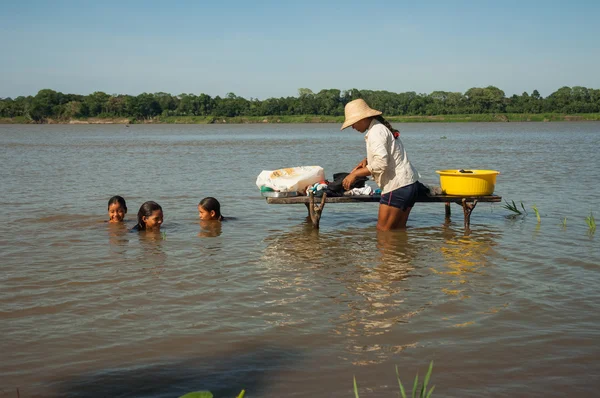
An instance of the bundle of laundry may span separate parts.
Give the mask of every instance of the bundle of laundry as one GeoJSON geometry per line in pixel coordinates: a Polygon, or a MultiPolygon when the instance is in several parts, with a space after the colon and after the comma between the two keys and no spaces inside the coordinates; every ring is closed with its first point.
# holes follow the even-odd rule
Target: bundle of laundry
{"type": "Polygon", "coordinates": [[[325,180],[324,182],[318,182],[312,185],[309,185],[306,189],[306,195],[308,196],[311,192],[315,195],[318,196],[322,196],[323,192],[325,192],[327,188],[327,184],[325,180]]]}
{"type": "Polygon", "coordinates": [[[365,186],[361,188],[354,188],[344,192],[342,196],[356,196],[373,195],[374,193],[373,188],[369,186],[365,186]]]}
{"type": "MultiPolygon", "coordinates": [[[[323,187],[323,184],[315,184],[316,189],[313,189],[313,194],[317,197],[319,197],[326,193],[328,197],[339,197],[344,196],[344,192],[346,191],[343,186],[342,183],[345,177],[351,173],[337,173],[333,175],[333,181],[327,181],[326,187],[323,187]]],[[[366,177],[358,177],[350,187],[350,191],[354,189],[360,189],[365,188],[365,182],[369,179],[366,177]]],[[[367,194],[372,194],[372,189],[370,193],[364,193],[367,194]]],[[[307,189],[307,195],[309,192],[307,189]]]]}
{"type": "Polygon", "coordinates": [[[286,192],[292,192],[302,190],[307,186],[324,180],[324,171],[322,167],[318,166],[299,166],[273,170],[263,170],[258,176],[256,182],[258,189],[269,188],[275,191],[286,192]]]}

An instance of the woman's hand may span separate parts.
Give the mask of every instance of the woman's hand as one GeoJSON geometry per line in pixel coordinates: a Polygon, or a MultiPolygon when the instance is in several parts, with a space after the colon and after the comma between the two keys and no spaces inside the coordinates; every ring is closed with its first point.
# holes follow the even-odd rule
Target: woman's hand
{"type": "Polygon", "coordinates": [[[357,177],[354,173],[350,173],[347,177],[345,177],[342,183],[343,188],[348,191],[355,181],[357,177]]]}
{"type": "Polygon", "coordinates": [[[360,162],[358,164],[351,172],[353,172],[358,169],[366,167],[367,163],[367,158],[365,158],[360,162]]]}

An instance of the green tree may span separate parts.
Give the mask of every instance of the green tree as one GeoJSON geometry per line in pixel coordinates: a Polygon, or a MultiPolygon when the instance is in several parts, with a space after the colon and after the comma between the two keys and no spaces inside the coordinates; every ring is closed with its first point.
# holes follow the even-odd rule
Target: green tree
{"type": "Polygon", "coordinates": [[[88,116],[97,116],[103,114],[107,114],[107,104],[110,97],[109,95],[103,92],[97,91],[85,97],[84,102],[88,109],[88,116]]]}
{"type": "Polygon", "coordinates": [[[504,103],[505,95],[503,91],[496,87],[492,86],[489,86],[485,88],[470,88],[465,94],[468,105],[471,109],[472,113],[486,113],[499,112],[497,113],[505,112],[505,107],[504,103]]]}
{"type": "Polygon", "coordinates": [[[55,116],[54,111],[55,107],[62,104],[65,96],[61,93],[50,89],[41,89],[33,99],[31,103],[31,106],[28,111],[30,116],[33,120],[40,121],[55,116]]]}
{"type": "Polygon", "coordinates": [[[566,108],[571,102],[571,87],[565,86],[559,89],[555,92],[550,95],[546,100],[546,110],[550,112],[566,112],[566,108]]]}
{"type": "Polygon", "coordinates": [[[343,107],[341,99],[341,91],[337,89],[324,89],[314,96],[315,101],[319,110],[319,113],[323,115],[343,115],[343,107]]]}
{"type": "Polygon", "coordinates": [[[168,114],[173,111],[177,109],[178,102],[176,97],[174,97],[170,94],[162,92],[153,94],[159,105],[160,109],[168,114]]]}

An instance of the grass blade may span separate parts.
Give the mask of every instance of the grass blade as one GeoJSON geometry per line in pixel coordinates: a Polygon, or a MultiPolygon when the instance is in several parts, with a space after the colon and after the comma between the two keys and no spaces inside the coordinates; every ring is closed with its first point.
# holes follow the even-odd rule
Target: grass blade
{"type": "Polygon", "coordinates": [[[417,372],[414,382],[412,392],[412,398],[416,398],[416,394],[418,383],[418,374],[417,372]]]}
{"type": "Polygon", "coordinates": [[[244,398],[245,392],[244,388],[240,393],[237,398],[244,398]]]}
{"type": "MultiPolygon", "coordinates": [[[[427,390],[427,386],[429,382],[432,373],[433,365],[433,359],[430,363],[429,368],[425,376],[425,378],[423,384],[423,389],[425,393],[427,390]]],[[[421,395],[423,398],[423,391],[421,395]]]]}
{"type": "Polygon", "coordinates": [[[537,221],[539,223],[541,222],[541,218],[538,210],[536,205],[534,204],[532,207],[536,215],[537,221]]]}
{"type": "Polygon", "coordinates": [[[398,370],[398,366],[397,365],[395,366],[397,378],[399,386],[400,392],[402,398],[406,398],[406,394],[403,386],[400,379],[398,370]]]}
{"type": "Polygon", "coordinates": [[[594,217],[592,212],[590,212],[590,216],[586,217],[586,222],[589,228],[588,231],[588,233],[590,237],[594,235],[596,229],[596,225],[594,217]]]}
{"type": "Polygon", "coordinates": [[[435,385],[433,386],[432,387],[426,397],[426,398],[430,398],[430,396],[431,396],[434,389],[435,389],[435,385]]]}
{"type": "Polygon", "coordinates": [[[524,211],[520,211],[513,199],[509,204],[509,202],[505,200],[505,204],[502,207],[508,210],[516,215],[520,215],[527,214],[527,212],[524,206],[523,202],[520,202],[521,207],[524,211]]]}
{"type": "Polygon", "coordinates": [[[586,217],[586,222],[589,228],[591,229],[595,229],[596,227],[596,225],[594,217],[592,212],[590,212],[590,216],[586,217]]]}
{"type": "Polygon", "coordinates": [[[355,398],[359,398],[358,390],[355,376],[353,377],[354,381],[354,388],[355,398]]]}
{"type": "Polygon", "coordinates": [[[213,398],[213,394],[207,391],[196,391],[198,392],[194,392],[188,393],[178,398],[213,398]]]}

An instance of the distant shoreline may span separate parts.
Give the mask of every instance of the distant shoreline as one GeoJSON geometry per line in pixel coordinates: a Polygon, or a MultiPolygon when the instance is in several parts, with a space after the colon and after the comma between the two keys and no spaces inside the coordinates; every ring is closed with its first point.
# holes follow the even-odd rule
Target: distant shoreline
{"type": "MultiPolygon", "coordinates": [[[[5,118],[0,118],[0,124],[250,124],[328,123],[342,123],[344,118],[340,116],[298,115],[300,116],[250,116],[228,117],[200,116],[179,116],[157,117],[150,119],[140,119],[121,117],[102,118],[96,117],[92,118],[61,120],[47,119],[42,122],[36,122],[25,117],[5,118]]],[[[545,113],[541,114],[473,114],[451,115],[419,116],[385,116],[388,121],[398,123],[453,123],[476,122],[559,122],[582,121],[600,121],[600,113],[576,114],[545,113]]]]}

